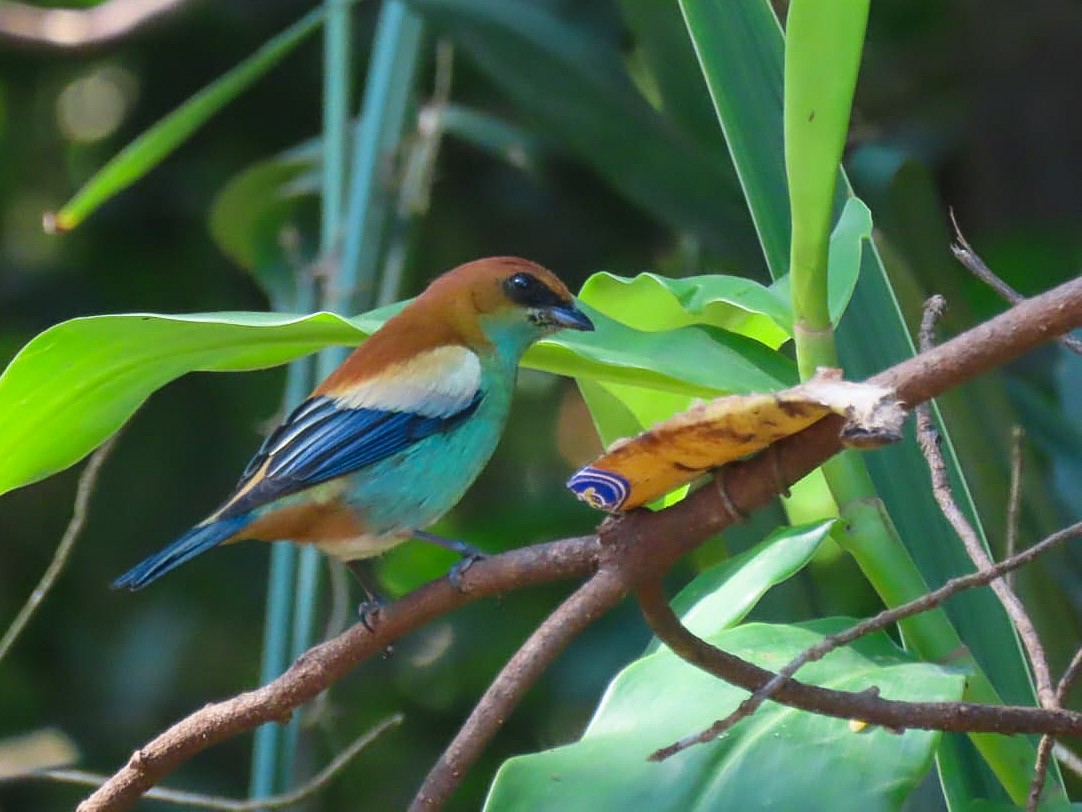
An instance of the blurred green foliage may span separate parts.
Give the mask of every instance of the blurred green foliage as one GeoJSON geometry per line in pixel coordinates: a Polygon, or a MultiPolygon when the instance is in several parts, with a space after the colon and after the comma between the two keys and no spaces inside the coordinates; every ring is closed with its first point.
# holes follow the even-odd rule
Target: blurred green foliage
{"type": "MultiPolygon", "coordinates": [[[[678,278],[725,271],[766,282],[763,261],[679,15],[661,13],[646,3],[505,0],[502,17],[481,1],[417,0],[458,46],[451,97],[492,125],[450,131],[440,150],[429,207],[408,219],[405,291],[412,294],[437,273],[476,255],[524,255],[556,269],[574,289],[600,268],[628,277],[649,270],[678,278]],[[514,20],[516,11],[551,34],[541,49],[514,20]]],[[[308,5],[279,1],[191,6],[113,43],[73,50],[3,43],[0,63],[0,364],[36,334],[65,319],[99,313],[258,310],[268,305],[259,285],[232,260],[252,256],[288,269],[311,258],[317,241],[316,201],[302,188],[268,215],[253,243],[221,246],[207,227],[220,192],[249,168],[318,137],[321,84],[319,47],[311,41],[214,119],[161,165],[62,239],[41,233],[41,213],[56,209],[121,147],[305,13],[308,5]],[[296,231],[287,250],[277,238],[285,221],[296,231]]],[[[54,724],[75,738],[87,768],[108,771],[163,726],[207,701],[252,686],[258,673],[267,550],[258,544],[220,550],[138,596],[109,592],[110,579],[204,514],[231,485],[279,405],[284,374],[273,372],[185,376],[155,396],[135,415],[103,473],[84,536],[55,591],[0,670],[0,737],[54,724]]],[[[1082,130],[1076,50],[1082,15],[1065,0],[1024,8],[999,0],[979,4],[878,0],[873,6],[847,155],[850,179],[875,214],[878,244],[909,318],[931,290],[949,294],[955,330],[1003,306],[949,260],[943,210],[948,203],[990,265],[1028,294],[1076,274],[1080,257],[1077,141],[1082,130]]],[[[391,657],[368,663],[334,689],[305,742],[301,765],[319,766],[366,726],[400,709],[407,720],[359,757],[312,805],[321,809],[400,809],[497,669],[568,589],[557,585],[474,605],[403,640],[391,657]]],[[[1050,346],[991,378],[968,385],[943,404],[994,546],[1001,543],[1009,426],[1021,420],[1029,432],[1024,543],[1082,512],[1078,361],[1050,346]]],[[[562,490],[564,477],[598,448],[579,396],[568,382],[524,372],[510,428],[493,463],[442,529],[491,550],[590,530],[597,517],[562,490]]],[[[511,755],[568,743],[580,735],[608,681],[647,644],[646,629],[631,607],[622,607],[575,642],[508,722],[451,806],[477,809],[498,766],[511,755]]],[[[69,471],[0,498],[0,623],[13,616],[45,567],[70,512],[74,474],[69,471]]],[[[1077,644],[1082,613],[1082,558],[1068,549],[1020,578],[1058,670],[1077,644]]],[[[866,613],[876,607],[844,558],[835,557],[772,590],[749,618],[793,623],[838,605],[866,613]]],[[[179,787],[240,796],[247,785],[249,740],[241,737],[195,760],[170,780],[179,787]]],[[[451,558],[407,545],[386,556],[382,575],[393,590],[443,574],[451,558]]],[[[67,809],[82,793],[69,787],[0,785],[0,810],[67,809]]],[[[759,519],[709,547],[722,557],[759,543],[777,523],[759,519]]],[[[355,11],[356,75],[362,77],[377,7],[361,3],[355,11]]],[[[299,179],[279,169],[247,201],[299,179]]],[[[432,84],[431,48],[427,47],[421,97],[432,84]]]]}

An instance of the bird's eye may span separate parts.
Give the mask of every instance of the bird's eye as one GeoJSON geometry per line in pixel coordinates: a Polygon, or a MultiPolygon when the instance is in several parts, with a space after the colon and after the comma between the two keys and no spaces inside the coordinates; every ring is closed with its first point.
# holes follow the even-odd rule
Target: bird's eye
{"type": "Polygon", "coordinates": [[[557,306],[563,303],[559,295],[552,290],[548,285],[537,277],[527,272],[519,272],[505,279],[503,284],[506,295],[513,302],[521,306],[532,308],[557,306]]]}
{"type": "Polygon", "coordinates": [[[513,289],[519,291],[528,291],[537,281],[530,275],[522,273],[517,273],[508,280],[508,286],[513,289]]]}

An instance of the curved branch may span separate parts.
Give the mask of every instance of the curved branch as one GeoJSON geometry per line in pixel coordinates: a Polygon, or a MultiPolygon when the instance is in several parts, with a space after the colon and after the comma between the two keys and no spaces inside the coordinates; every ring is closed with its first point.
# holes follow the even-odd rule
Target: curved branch
{"type": "Polygon", "coordinates": [[[616,606],[627,593],[620,579],[607,570],[601,570],[560,605],[530,637],[508,662],[480,700],[459,732],[430,771],[410,807],[410,812],[437,809],[449,798],[487,743],[503,724],[527,691],[565,647],[592,622],[616,606]]]}
{"type": "MultiPolygon", "coordinates": [[[[1038,732],[1079,736],[1082,732],[1082,713],[1053,709],[1011,706],[998,706],[961,702],[908,702],[880,698],[875,691],[849,692],[826,689],[787,678],[774,693],[774,699],[787,705],[821,715],[858,720],[893,730],[917,729],[972,733],[983,732],[1006,734],[1038,732]]],[[[654,633],[679,656],[727,682],[753,692],[768,684],[777,675],[715,647],[697,637],[684,626],[669,606],[659,581],[651,581],[640,586],[636,593],[642,611],[654,633]]],[[[650,760],[662,760],[685,745],[681,742],[653,753],[650,760]]]]}

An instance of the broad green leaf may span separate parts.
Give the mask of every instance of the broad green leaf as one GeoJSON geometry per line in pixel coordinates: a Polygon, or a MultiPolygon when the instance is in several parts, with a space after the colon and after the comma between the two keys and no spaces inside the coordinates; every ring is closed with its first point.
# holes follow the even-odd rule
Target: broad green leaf
{"type": "MultiPolygon", "coordinates": [[[[664,649],[633,662],[614,679],[580,742],[547,751],[509,759],[498,772],[485,806],[486,812],[508,812],[512,810],[617,809],[686,812],[724,809],[753,810],[829,809],[833,812],[875,812],[898,809],[929,768],[939,733],[911,730],[901,735],[873,728],[854,734],[845,720],[827,718],[769,703],[715,742],[696,746],[659,764],[646,761],[651,751],[700,730],[733,710],[747,694],[685,662],[664,649]]],[[[801,680],[840,690],[861,691],[874,685],[887,697],[912,701],[949,701],[961,698],[964,676],[942,667],[912,661],[882,634],[861,640],[801,669],[801,680]]],[[[821,639],[852,624],[848,619],[832,619],[802,626],[748,624],[708,636],[711,643],[767,668],[776,668],[821,639]]]]}
{"type": "MultiPolygon", "coordinates": [[[[699,637],[705,637],[731,627],[742,621],[769,589],[796,574],[809,562],[834,525],[835,519],[798,526],[781,528],[754,547],[730,559],[705,570],[680,591],[672,601],[673,608],[688,628],[699,637]]],[[[655,637],[646,648],[647,655],[663,647],[655,637]]]]}
{"type": "MultiPolygon", "coordinates": [[[[768,389],[782,388],[783,374],[777,364],[782,357],[768,350],[784,342],[789,335],[782,326],[788,319],[787,304],[766,287],[742,278],[718,275],[676,279],[645,273],[630,280],[607,273],[593,274],[583,286],[579,299],[616,320],[640,331],[661,332],[696,325],[706,325],[724,329],[718,336],[729,336],[729,340],[754,340],[748,347],[758,346],[761,358],[770,360],[777,379],[768,389]]],[[[617,438],[631,436],[689,407],[694,399],[686,393],[662,393],[653,388],[634,384],[580,380],[580,387],[601,438],[607,445],[617,438]]],[[[663,498],[659,506],[667,506],[681,500],[689,490],[685,485],[663,498]]],[[[732,392],[765,391],[761,389],[743,389],[736,381],[732,392]]]]}
{"type": "Polygon", "coordinates": [[[50,218],[52,227],[59,231],[70,231],[105,202],[132,184],[156,166],[215,114],[266,73],[301,43],[322,24],[324,17],[323,8],[317,8],[261,46],[256,52],[192,97],[133,141],[92,177],[71,200],[50,218]]]}
{"type": "MultiPolygon", "coordinates": [[[[871,241],[873,224],[870,210],[859,198],[849,197],[835,226],[830,237],[828,265],[828,304],[831,322],[835,327],[840,323],[858,282],[865,244],[871,241]]],[[[774,294],[788,303],[791,299],[790,288],[791,276],[787,273],[769,287],[774,294]]],[[[792,319],[790,310],[790,326],[792,319]]]]}
{"type": "Polygon", "coordinates": [[[593,422],[603,446],[607,447],[613,442],[621,438],[634,436],[642,430],[643,426],[627,404],[614,394],[605,386],[593,379],[584,377],[577,379],[577,384],[590,412],[593,422]]]}
{"type": "MultiPolygon", "coordinates": [[[[190,371],[228,371],[262,368],[279,364],[331,345],[356,345],[402,305],[398,304],[349,320],[327,313],[304,316],[263,313],[219,313],[176,316],[137,314],[78,318],[49,329],[24,346],[0,378],[0,493],[41,479],[78,461],[122,425],[148,396],[170,381],[190,371]]],[[[655,335],[638,331],[592,312],[597,331],[590,333],[561,333],[534,346],[523,363],[536,369],[699,396],[714,396],[735,391],[768,390],[785,385],[794,378],[791,363],[754,341],[710,327],[690,327],[655,335]]]]}
{"type": "Polygon", "coordinates": [[[677,229],[695,234],[704,244],[744,269],[762,265],[754,245],[744,203],[725,156],[712,153],[651,107],[631,83],[619,52],[536,3],[501,0],[408,0],[430,23],[444,30],[519,107],[541,132],[562,144],[629,199],[677,229]]]}
{"type": "Polygon", "coordinates": [[[734,276],[708,275],[673,279],[646,272],[630,279],[603,272],[592,275],[585,283],[580,294],[581,299],[612,318],[646,331],[661,331],[694,324],[709,324],[750,337],[772,348],[780,346],[790,335],[792,318],[787,302],[771,289],[752,280],[734,276]]]}

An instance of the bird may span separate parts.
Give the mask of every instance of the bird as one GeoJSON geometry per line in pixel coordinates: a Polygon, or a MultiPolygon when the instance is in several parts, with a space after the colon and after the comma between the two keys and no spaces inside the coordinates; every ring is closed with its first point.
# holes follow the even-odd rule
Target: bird
{"type": "Polygon", "coordinates": [[[435,536],[425,530],[455,506],[491,458],[508,419],[519,360],[532,343],[561,329],[591,331],[595,327],[558,276],[542,266],[519,257],[488,257],[463,264],[434,279],[427,288],[367,339],[266,437],[225,502],[199,524],[119,577],[112,587],[137,591],[195,557],[219,545],[245,540],[282,541],[311,545],[351,566],[371,600],[382,602],[366,568],[356,565],[414,537],[438,544],[464,555],[452,573],[452,581],[482,553],[464,542],[435,536]]]}

